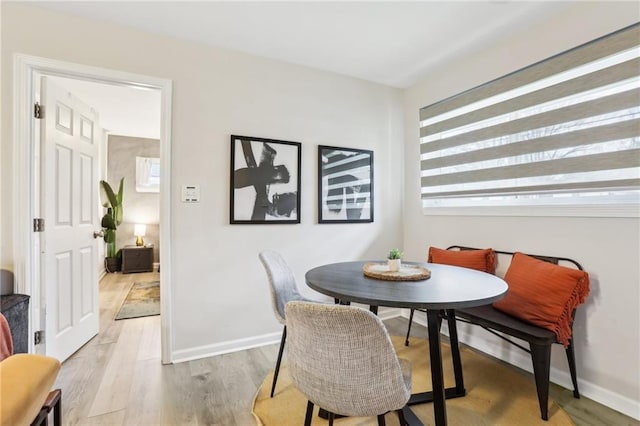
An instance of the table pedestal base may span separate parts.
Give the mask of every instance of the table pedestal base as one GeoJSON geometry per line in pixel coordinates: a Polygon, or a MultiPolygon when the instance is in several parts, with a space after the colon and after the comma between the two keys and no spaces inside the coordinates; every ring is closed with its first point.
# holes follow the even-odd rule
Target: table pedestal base
{"type": "MultiPolygon", "coordinates": [[[[407,404],[408,405],[412,405],[433,402],[433,394],[432,390],[431,391],[412,394],[407,404]]],[[[466,396],[466,389],[459,390],[455,387],[445,388],[445,399],[451,399],[466,396]]]]}

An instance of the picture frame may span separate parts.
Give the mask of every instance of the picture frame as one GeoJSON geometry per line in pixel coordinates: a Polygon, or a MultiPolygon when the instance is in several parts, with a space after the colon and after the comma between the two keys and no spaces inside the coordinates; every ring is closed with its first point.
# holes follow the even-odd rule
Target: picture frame
{"type": "Polygon", "coordinates": [[[320,145],[318,149],[318,223],[369,223],[374,221],[374,158],[373,151],[368,150],[320,145]]]}
{"type": "Polygon", "coordinates": [[[230,211],[230,224],[300,224],[301,164],[301,143],[288,141],[245,136],[231,135],[230,211]]]}

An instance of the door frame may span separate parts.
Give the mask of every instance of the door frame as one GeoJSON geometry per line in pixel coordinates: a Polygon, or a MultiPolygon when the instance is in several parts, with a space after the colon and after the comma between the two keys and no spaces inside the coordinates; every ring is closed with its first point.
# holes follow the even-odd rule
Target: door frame
{"type": "MultiPolygon", "coordinates": [[[[161,270],[160,275],[161,294],[167,296],[161,298],[161,361],[165,364],[171,363],[173,350],[172,304],[171,295],[173,266],[171,259],[172,238],[171,229],[171,188],[172,80],[85,65],[22,54],[14,54],[13,131],[13,252],[17,291],[31,296],[29,336],[33,336],[34,326],[42,324],[45,311],[40,285],[43,280],[41,269],[40,242],[32,228],[32,221],[40,194],[37,180],[39,163],[37,146],[40,142],[38,132],[33,123],[33,102],[35,98],[34,75],[56,76],[123,86],[159,90],[161,94],[160,156],[162,175],[160,186],[160,232],[163,242],[160,257],[161,270]]],[[[39,351],[29,337],[29,352],[39,351]]]]}

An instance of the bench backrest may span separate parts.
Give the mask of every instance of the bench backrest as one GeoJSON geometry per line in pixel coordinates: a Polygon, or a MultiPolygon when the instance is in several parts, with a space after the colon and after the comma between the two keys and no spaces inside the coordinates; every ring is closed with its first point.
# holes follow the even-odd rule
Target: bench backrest
{"type": "MultiPolygon", "coordinates": [[[[557,265],[560,265],[562,261],[562,263],[569,263],[574,267],[579,270],[583,270],[583,267],[576,261],[572,259],[564,257],[557,257],[542,255],[523,253],[529,256],[547,262],[557,265]]],[[[478,248],[457,245],[454,245],[447,247],[447,250],[478,250],[478,248]]],[[[506,255],[512,257],[515,252],[504,251],[500,250],[493,250],[498,255],[506,255]]],[[[500,266],[499,257],[497,255],[497,266],[496,272],[498,272],[498,267],[500,266]]],[[[506,271],[506,268],[500,268],[501,271],[506,271]]],[[[501,274],[497,273],[497,275],[504,275],[504,273],[501,274]]]]}

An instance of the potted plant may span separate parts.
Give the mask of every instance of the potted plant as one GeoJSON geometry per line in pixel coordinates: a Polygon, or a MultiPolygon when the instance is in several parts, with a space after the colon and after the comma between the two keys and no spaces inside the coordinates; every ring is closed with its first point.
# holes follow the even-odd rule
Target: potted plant
{"type": "Polygon", "coordinates": [[[106,244],[105,263],[105,269],[109,272],[115,272],[120,270],[120,260],[116,246],[116,231],[118,226],[122,223],[123,215],[123,208],[122,204],[123,198],[123,184],[124,178],[121,178],[117,195],[113,190],[109,183],[104,180],[100,180],[101,197],[103,207],[108,209],[102,218],[101,223],[103,234],[103,238],[106,244]]]}
{"type": "Polygon", "coordinates": [[[391,249],[387,257],[388,261],[388,265],[389,271],[396,272],[400,270],[401,268],[401,259],[403,255],[403,254],[399,249],[395,248],[391,249]]]}

